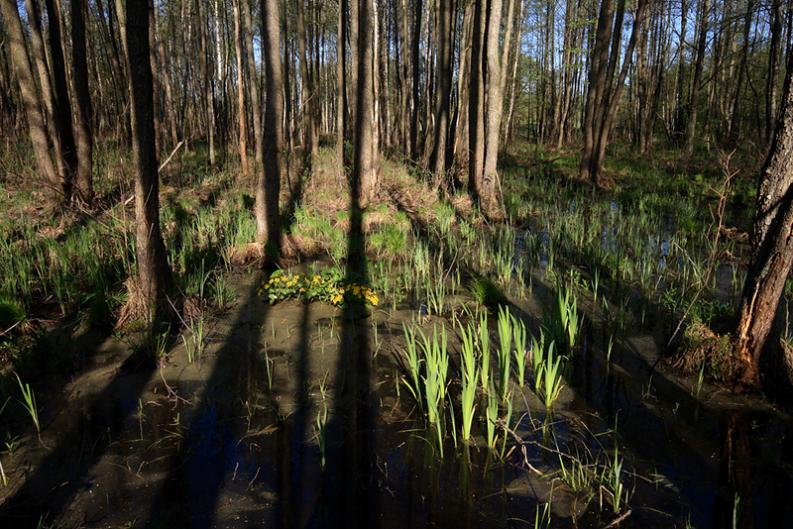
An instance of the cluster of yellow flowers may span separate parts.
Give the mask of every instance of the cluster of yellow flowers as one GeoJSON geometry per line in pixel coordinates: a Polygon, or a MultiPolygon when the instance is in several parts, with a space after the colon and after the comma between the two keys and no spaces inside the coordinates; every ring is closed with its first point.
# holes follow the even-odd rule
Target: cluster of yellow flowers
{"type": "Polygon", "coordinates": [[[374,290],[364,285],[351,284],[351,285],[343,286],[339,287],[335,295],[331,296],[330,303],[336,306],[340,305],[346,296],[351,297],[358,300],[362,300],[373,306],[377,306],[379,302],[379,298],[374,290]]]}
{"type": "Polygon", "coordinates": [[[299,274],[285,274],[277,272],[262,285],[259,293],[268,298],[271,303],[276,303],[285,299],[294,298],[302,299],[306,301],[324,301],[336,306],[342,305],[345,299],[365,302],[373,306],[377,306],[379,302],[379,297],[369,286],[354,284],[344,285],[339,282],[338,277],[330,274],[308,276],[299,274]]]}

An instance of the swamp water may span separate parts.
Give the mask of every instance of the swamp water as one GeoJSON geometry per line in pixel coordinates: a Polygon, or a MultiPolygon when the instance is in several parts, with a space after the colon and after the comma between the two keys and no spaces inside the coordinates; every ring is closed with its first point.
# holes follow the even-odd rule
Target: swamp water
{"type": "MultiPolygon", "coordinates": [[[[669,322],[651,321],[626,329],[607,363],[604,354],[609,337],[593,323],[585,324],[580,352],[576,354],[554,414],[548,415],[530,388],[514,388],[510,433],[502,432],[495,453],[485,448],[484,423],[474,427],[474,446],[467,447],[446,434],[443,456],[402,383],[403,323],[415,322],[417,309],[358,311],[289,302],[268,306],[257,293],[259,278],[239,277],[239,304],[211,325],[208,348],[200,360],[188,365],[182,345],[175,342],[169,360],[158,366],[119,367],[129,355],[129,348],[112,338],[96,339],[82,375],[44,401],[42,447],[32,437],[5,463],[10,485],[0,491],[0,526],[5,527],[467,527],[606,527],[618,517],[595,484],[587,494],[574,491],[559,479],[560,453],[602,465],[617,445],[629,498],[620,527],[772,528],[793,526],[793,431],[789,418],[759,401],[731,396],[721,389],[678,379],[658,363],[659,328],[669,322]],[[550,500],[553,516],[549,525],[539,504],[550,500]]],[[[539,327],[544,286],[537,280],[534,297],[513,308],[533,333],[539,327]]],[[[458,378],[459,343],[448,321],[451,377],[458,378]]],[[[422,316],[425,331],[441,320],[422,316]]]]}

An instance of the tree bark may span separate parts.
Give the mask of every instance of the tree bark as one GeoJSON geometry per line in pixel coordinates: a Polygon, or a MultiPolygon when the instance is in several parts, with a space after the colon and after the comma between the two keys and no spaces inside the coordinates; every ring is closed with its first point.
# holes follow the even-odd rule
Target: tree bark
{"type": "Polygon", "coordinates": [[[304,0],[297,0],[297,35],[300,58],[300,68],[302,84],[301,91],[302,109],[301,107],[302,131],[303,135],[302,142],[305,165],[308,169],[314,167],[319,155],[319,138],[315,120],[315,92],[314,83],[308,61],[306,27],[305,28],[304,0]]]}
{"type": "Polygon", "coordinates": [[[451,0],[440,1],[440,11],[438,15],[438,54],[437,81],[434,140],[432,158],[432,167],[435,177],[436,184],[446,187],[446,158],[447,142],[450,114],[452,75],[452,64],[453,44],[452,40],[453,20],[451,0]]]}
{"type": "Polygon", "coordinates": [[[499,53],[499,42],[502,12],[502,0],[490,0],[487,25],[486,50],[486,60],[487,74],[485,82],[486,90],[486,135],[483,184],[480,193],[480,205],[484,214],[490,219],[501,218],[500,179],[497,169],[501,123],[503,108],[503,104],[501,88],[501,67],[499,53]]]}
{"type": "Polygon", "coordinates": [[[64,188],[67,199],[71,201],[77,164],[77,155],[74,137],[70,98],[66,73],[62,39],[60,10],[55,0],[44,0],[49,20],[48,29],[48,35],[51,67],[54,91],[55,129],[60,142],[63,165],[65,169],[64,179],[65,183],[64,188]]]}
{"type": "Polygon", "coordinates": [[[38,92],[26,46],[24,32],[17,8],[16,0],[1,0],[3,20],[9,40],[9,52],[19,86],[22,101],[28,122],[28,130],[38,170],[47,180],[49,187],[49,198],[53,207],[58,207],[66,198],[64,182],[57,172],[50,153],[50,146],[40,93],[38,92]]]}
{"type": "Polygon", "coordinates": [[[254,35],[250,2],[253,0],[238,0],[241,4],[243,30],[246,44],[244,53],[246,60],[249,84],[255,147],[255,168],[254,172],[259,179],[264,168],[263,139],[261,104],[258,79],[253,49],[254,35]]]}
{"type": "Polygon", "coordinates": [[[336,151],[339,176],[339,182],[343,182],[346,180],[345,161],[345,144],[347,105],[346,52],[347,30],[347,0],[339,0],[339,11],[337,41],[337,87],[336,130],[337,135],[336,151]]]}
{"type": "MultiPolygon", "coordinates": [[[[793,91],[790,86],[793,75],[793,58],[788,65],[783,111],[777,125],[771,149],[761,173],[756,212],[753,229],[749,268],[742,296],[742,303],[736,335],[736,355],[744,367],[742,381],[750,386],[760,383],[761,359],[767,348],[780,354],[780,344],[768,344],[780,300],[793,265],[793,166],[790,162],[793,157],[793,91]]],[[[793,358],[788,354],[781,359],[788,388],[793,382],[793,358]]],[[[779,375],[778,366],[772,366],[773,370],[779,375]]]]}
{"type": "Polygon", "coordinates": [[[686,133],[686,150],[689,155],[693,152],[697,121],[698,117],[698,102],[707,41],[708,21],[710,14],[710,4],[709,0],[701,0],[700,7],[697,50],[693,77],[690,92],[688,105],[689,109],[686,133]]]}
{"type": "Polygon", "coordinates": [[[239,127],[238,146],[242,173],[243,177],[247,177],[249,173],[249,167],[247,155],[247,135],[244,76],[243,41],[240,18],[240,2],[246,0],[232,0],[234,25],[237,78],[238,120],[239,127]]]}
{"type": "Polygon", "coordinates": [[[88,79],[85,21],[85,13],[87,9],[87,0],[72,0],[71,5],[72,41],[72,65],[73,69],[72,80],[75,95],[76,123],[75,127],[77,150],[77,168],[75,183],[78,200],[87,205],[91,204],[94,197],[92,173],[93,140],[92,129],[92,107],[88,79]]]}
{"type": "Polygon", "coordinates": [[[374,121],[373,110],[374,101],[373,86],[373,22],[372,18],[373,10],[372,0],[353,0],[358,2],[358,40],[357,44],[358,56],[357,92],[356,101],[355,152],[354,156],[353,177],[355,201],[361,209],[365,209],[374,199],[377,191],[377,182],[375,166],[375,148],[373,125],[374,121]]]}
{"type": "Polygon", "coordinates": [[[279,205],[279,196],[282,177],[286,175],[284,157],[284,132],[283,128],[284,108],[284,82],[281,63],[280,44],[281,39],[280,30],[279,0],[261,0],[263,46],[266,74],[266,103],[264,124],[267,132],[264,142],[264,156],[267,161],[263,177],[257,181],[256,198],[257,241],[265,246],[267,256],[278,257],[281,249],[281,231],[279,205]]]}
{"type": "Polygon", "coordinates": [[[166,250],[161,234],[159,218],[159,191],[157,155],[155,144],[153,89],[153,75],[151,69],[149,35],[150,8],[148,0],[115,0],[119,3],[125,1],[127,11],[118,10],[125,37],[124,41],[127,60],[129,98],[131,103],[132,148],[135,167],[135,185],[136,251],[138,274],[138,288],[147,309],[150,321],[161,321],[167,307],[166,295],[172,284],[171,272],[168,265],[166,250]]]}

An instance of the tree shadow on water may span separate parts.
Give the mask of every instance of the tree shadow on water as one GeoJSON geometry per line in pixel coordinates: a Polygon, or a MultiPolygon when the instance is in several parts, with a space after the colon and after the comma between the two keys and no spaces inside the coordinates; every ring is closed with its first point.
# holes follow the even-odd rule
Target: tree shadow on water
{"type": "MultiPolygon", "coordinates": [[[[0,527],[39,527],[43,520],[55,520],[67,510],[81,491],[94,487],[95,481],[92,471],[114,444],[123,432],[125,424],[133,414],[140,398],[155,374],[157,364],[145,353],[135,350],[115,372],[104,388],[93,396],[83,398],[84,405],[79,400],[66,404],[65,411],[71,415],[67,420],[61,419],[55,427],[64,425],[64,429],[57,433],[56,442],[25,478],[23,485],[0,506],[0,527]]],[[[91,352],[83,354],[81,360],[89,357],[98,351],[104,340],[95,340],[91,347],[91,352]]],[[[173,345],[172,336],[166,346],[173,345]]]]}
{"type": "Polygon", "coordinates": [[[216,519],[219,499],[230,476],[250,471],[250,461],[244,452],[245,446],[242,440],[247,432],[245,405],[266,376],[266,367],[259,351],[259,339],[270,309],[257,292],[263,276],[255,274],[242,305],[221,348],[217,351],[214,365],[204,384],[203,391],[197,403],[186,412],[187,431],[177,454],[173,455],[159,492],[150,508],[145,527],[176,527],[207,528],[213,526],[216,519]]]}
{"type": "MultiPolygon", "coordinates": [[[[371,383],[371,355],[368,332],[369,325],[364,321],[369,315],[365,304],[348,299],[344,304],[336,372],[335,399],[332,418],[327,430],[327,464],[324,472],[321,504],[315,516],[309,522],[309,527],[322,527],[369,528],[378,526],[378,514],[374,472],[375,468],[374,413],[371,383]]],[[[366,284],[368,280],[363,227],[363,213],[356,191],[358,187],[354,179],[351,184],[350,227],[348,235],[348,258],[346,264],[345,283],[366,284]]]]}

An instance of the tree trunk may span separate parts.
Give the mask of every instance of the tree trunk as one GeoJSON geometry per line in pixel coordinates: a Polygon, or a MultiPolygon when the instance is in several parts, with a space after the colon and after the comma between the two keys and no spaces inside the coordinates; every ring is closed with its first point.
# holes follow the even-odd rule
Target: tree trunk
{"type": "Polygon", "coordinates": [[[72,41],[72,65],[73,69],[72,80],[75,95],[76,109],[76,126],[75,126],[78,160],[75,182],[78,200],[88,205],[92,203],[94,196],[92,174],[92,158],[93,148],[92,123],[92,109],[88,79],[85,24],[86,0],[72,0],[71,5],[72,41]]]}
{"type": "Polygon", "coordinates": [[[356,202],[361,209],[365,209],[375,198],[377,190],[377,182],[375,164],[375,148],[373,125],[374,121],[373,110],[374,103],[373,98],[373,22],[372,18],[373,10],[372,0],[357,0],[359,15],[357,48],[358,52],[358,63],[356,107],[355,148],[353,174],[354,191],[356,195],[356,202]]]}
{"type": "Polygon", "coordinates": [[[502,10],[502,0],[490,0],[487,27],[486,47],[487,75],[485,80],[486,92],[486,136],[483,184],[480,193],[480,205],[485,216],[492,219],[501,218],[500,189],[500,180],[497,170],[497,165],[499,150],[499,144],[503,104],[501,89],[501,67],[499,53],[499,44],[502,10]]]}
{"type": "Polygon", "coordinates": [[[314,167],[319,155],[319,141],[318,132],[315,126],[315,104],[316,98],[314,84],[308,62],[307,43],[304,9],[304,0],[297,0],[297,37],[300,56],[300,68],[302,84],[301,95],[302,104],[301,112],[303,137],[302,142],[305,165],[309,168],[314,167]]]}
{"type": "Polygon", "coordinates": [[[485,88],[483,63],[484,59],[484,39],[486,31],[487,14],[485,4],[486,0],[475,0],[474,4],[471,61],[471,69],[469,89],[469,175],[468,182],[470,194],[475,201],[479,200],[483,190],[485,147],[485,88]]]}
{"type": "Polygon", "coordinates": [[[432,167],[435,177],[436,184],[446,187],[446,158],[447,142],[450,114],[452,75],[452,64],[453,44],[452,40],[453,22],[453,13],[451,0],[440,1],[440,11],[437,15],[438,19],[438,66],[436,71],[437,77],[434,141],[432,157],[432,167]]]}
{"type": "Polygon", "coordinates": [[[232,0],[235,38],[236,66],[237,70],[238,108],[238,121],[239,125],[238,146],[242,173],[243,177],[247,177],[249,172],[247,153],[247,130],[246,119],[244,74],[243,59],[243,40],[240,19],[240,2],[246,0],[232,0]]]}
{"type": "Polygon", "coordinates": [[[254,54],[253,47],[254,40],[253,35],[253,23],[252,21],[250,0],[238,0],[241,4],[243,29],[245,40],[245,55],[249,82],[252,116],[255,146],[255,168],[254,172],[260,179],[264,166],[263,143],[262,117],[261,110],[261,100],[259,92],[259,86],[254,54]]]}
{"type": "Polygon", "coordinates": [[[412,102],[410,128],[410,156],[413,161],[417,160],[419,155],[419,116],[420,102],[419,98],[420,90],[421,69],[419,60],[420,56],[421,25],[422,19],[422,0],[415,0],[414,5],[414,24],[411,39],[412,49],[411,53],[412,69],[412,84],[411,88],[412,98],[412,102]]]}
{"type": "MultiPolygon", "coordinates": [[[[736,355],[744,366],[742,381],[749,385],[756,385],[760,382],[761,359],[766,349],[779,351],[779,344],[767,344],[773,325],[786,280],[790,274],[793,263],[793,166],[790,162],[793,157],[793,91],[790,86],[793,75],[793,59],[789,59],[783,111],[777,125],[771,149],[761,173],[761,180],[758,193],[757,210],[754,222],[749,268],[742,296],[742,303],[736,335],[736,355]]],[[[782,359],[788,386],[793,382],[793,358],[787,355],[782,359]]],[[[772,371],[779,373],[778,366],[772,366],[772,371]]]]}
{"type": "Polygon", "coordinates": [[[267,132],[264,141],[264,156],[267,161],[263,177],[257,181],[256,196],[257,241],[265,246],[266,254],[273,257],[279,255],[281,248],[281,231],[279,207],[279,199],[281,179],[286,175],[284,157],[284,132],[283,128],[284,108],[284,84],[281,61],[280,46],[281,37],[280,30],[279,0],[261,0],[263,46],[266,74],[266,103],[264,124],[267,132]]]}
{"type": "Polygon", "coordinates": [[[66,74],[61,29],[61,20],[59,7],[54,0],[45,0],[47,15],[49,19],[48,34],[51,67],[55,100],[55,129],[60,142],[63,160],[65,184],[64,189],[67,199],[71,200],[71,195],[73,191],[74,177],[77,167],[77,155],[74,137],[70,98],[66,74]]]}
{"type": "Polygon", "coordinates": [[[339,182],[343,182],[346,180],[345,161],[345,150],[346,114],[347,100],[346,96],[347,90],[346,81],[346,52],[347,30],[347,0],[339,0],[339,11],[337,41],[337,97],[336,120],[337,136],[336,151],[339,174],[339,182]]]}
{"type": "MultiPolygon", "coordinates": [[[[159,218],[159,193],[157,153],[155,147],[153,84],[149,38],[149,24],[150,8],[148,0],[126,0],[126,11],[118,10],[125,36],[125,48],[127,60],[129,98],[131,103],[132,148],[135,167],[135,186],[136,250],[139,290],[151,321],[161,321],[167,307],[166,295],[172,283],[171,274],[167,261],[167,255],[161,234],[159,218]]],[[[115,0],[119,3],[125,0],[115,0]]]]}
{"type": "Polygon", "coordinates": [[[689,108],[686,135],[686,150],[689,155],[693,152],[698,113],[698,102],[707,41],[708,21],[710,14],[710,4],[709,0],[701,0],[700,7],[697,50],[693,77],[690,91],[688,107],[689,108]]]}
{"type": "Polygon", "coordinates": [[[11,59],[18,82],[22,101],[28,122],[28,130],[38,170],[47,180],[49,187],[49,196],[53,207],[59,206],[66,198],[63,179],[58,175],[50,153],[50,144],[40,95],[36,85],[30,60],[26,47],[24,32],[17,8],[16,0],[0,0],[5,31],[9,39],[9,48],[11,59]]]}

